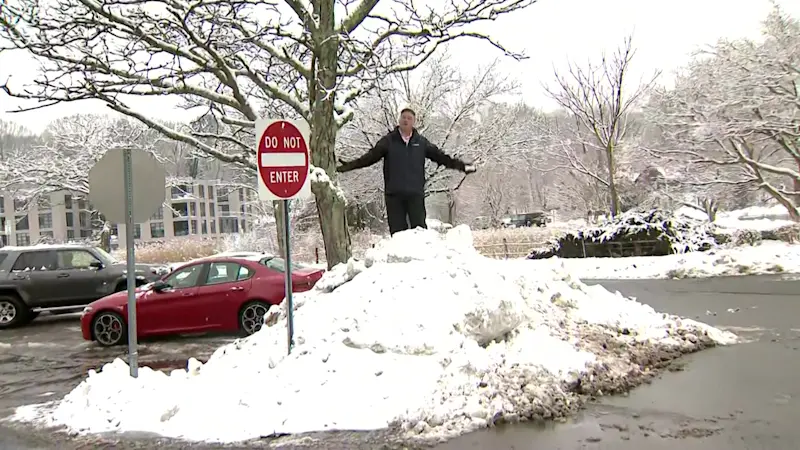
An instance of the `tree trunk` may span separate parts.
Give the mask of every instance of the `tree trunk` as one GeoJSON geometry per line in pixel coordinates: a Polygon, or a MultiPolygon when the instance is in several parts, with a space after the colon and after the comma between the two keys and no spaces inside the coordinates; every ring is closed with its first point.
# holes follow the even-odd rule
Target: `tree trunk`
{"type": "Polygon", "coordinates": [[[610,143],[606,148],[606,152],[608,173],[609,191],[611,198],[611,217],[614,218],[620,214],[620,208],[619,195],[617,189],[615,177],[616,165],[613,144],[610,143]]]}
{"type": "Polygon", "coordinates": [[[101,231],[100,236],[100,248],[105,251],[111,253],[111,222],[105,222],[101,231]]]}
{"type": "Polygon", "coordinates": [[[335,96],[331,94],[335,89],[337,80],[336,73],[337,69],[338,37],[335,32],[334,0],[321,0],[314,2],[315,12],[319,19],[318,31],[313,37],[316,63],[313,90],[313,101],[311,131],[311,164],[326,171],[332,184],[323,183],[312,184],[312,190],[315,196],[318,214],[325,250],[328,269],[338,264],[347,262],[351,255],[351,245],[349,231],[347,225],[345,200],[334,191],[332,185],[337,183],[335,148],[337,129],[334,106],[335,96]]]}

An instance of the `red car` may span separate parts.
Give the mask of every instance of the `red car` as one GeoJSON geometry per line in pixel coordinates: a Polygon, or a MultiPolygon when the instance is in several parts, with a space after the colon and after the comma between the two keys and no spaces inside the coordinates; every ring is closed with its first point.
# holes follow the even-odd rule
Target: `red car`
{"type": "MultiPolygon", "coordinates": [[[[264,255],[247,257],[213,257],[194,261],[180,267],[156,282],[136,289],[138,337],[159,336],[203,332],[242,332],[250,336],[260,329],[265,315],[271,305],[279,304],[285,297],[284,277],[285,260],[264,255]]],[[[85,340],[96,341],[103,346],[112,346],[127,342],[127,290],[105,297],[90,304],[85,308],[81,317],[82,334],[85,340]]],[[[325,271],[292,264],[293,292],[309,291],[321,277],[325,271]]]]}

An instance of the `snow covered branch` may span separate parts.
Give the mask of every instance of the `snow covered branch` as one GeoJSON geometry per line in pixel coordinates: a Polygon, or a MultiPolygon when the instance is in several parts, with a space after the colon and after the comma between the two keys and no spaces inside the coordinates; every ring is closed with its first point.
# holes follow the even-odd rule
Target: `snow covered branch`
{"type": "Polygon", "coordinates": [[[798,43],[800,39],[800,24],[776,7],[764,23],[764,41],[758,43],[746,40],[721,42],[704,52],[687,67],[684,75],[678,78],[674,90],[659,90],[648,110],[652,120],[660,124],[667,143],[655,153],[679,163],[696,166],[694,183],[733,185],[762,189],[789,210],[792,217],[800,221],[800,102],[798,56],[798,43]]]}
{"type": "Polygon", "coordinates": [[[657,71],[651,78],[641,81],[639,85],[631,90],[627,79],[630,66],[636,52],[629,36],[611,57],[603,55],[599,63],[589,62],[584,68],[571,63],[566,75],[555,72],[556,84],[554,88],[547,87],[547,92],[575,121],[576,138],[580,141],[579,145],[560,146],[557,153],[567,162],[565,168],[579,172],[608,188],[612,216],[620,213],[621,209],[617,181],[617,155],[622,149],[629,134],[630,116],[632,110],[643,98],[659,76],[657,71]],[[577,149],[586,153],[590,151],[599,152],[603,159],[603,164],[591,169],[581,164],[581,159],[573,153],[577,149]],[[585,134],[589,135],[590,139],[585,139],[585,134]],[[605,172],[602,176],[600,170],[605,172]]]}

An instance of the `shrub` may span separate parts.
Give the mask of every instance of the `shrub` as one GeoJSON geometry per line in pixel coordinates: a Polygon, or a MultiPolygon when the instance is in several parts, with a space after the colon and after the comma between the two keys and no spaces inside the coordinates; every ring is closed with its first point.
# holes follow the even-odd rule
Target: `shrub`
{"type": "Polygon", "coordinates": [[[735,231],[732,236],[731,243],[733,246],[756,245],[762,242],[762,232],[757,230],[745,229],[735,231]]]}
{"type": "Polygon", "coordinates": [[[676,253],[707,250],[718,245],[714,233],[715,225],[686,217],[674,215],[670,212],[657,209],[645,211],[629,211],[599,226],[590,226],[575,232],[570,232],[546,245],[531,251],[528,259],[541,259],[556,256],[564,258],[591,257],[647,256],[658,256],[676,253]]]}

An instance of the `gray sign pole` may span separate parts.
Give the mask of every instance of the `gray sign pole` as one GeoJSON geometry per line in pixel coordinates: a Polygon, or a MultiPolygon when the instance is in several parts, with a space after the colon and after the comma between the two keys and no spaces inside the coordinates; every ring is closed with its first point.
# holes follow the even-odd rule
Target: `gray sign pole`
{"type": "Polygon", "coordinates": [[[292,283],[291,239],[290,222],[290,200],[283,200],[284,219],[285,229],[284,233],[285,243],[285,285],[287,316],[288,350],[286,354],[290,354],[293,346],[293,306],[292,283]]]}
{"type": "Polygon", "coordinates": [[[125,202],[126,218],[125,222],[126,240],[126,256],[127,270],[126,274],[127,284],[128,326],[128,345],[130,376],[134,378],[138,378],[138,355],[136,301],[135,297],[136,281],[134,237],[133,208],[133,177],[131,151],[128,147],[123,150],[123,165],[125,196],[125,202]]]}

